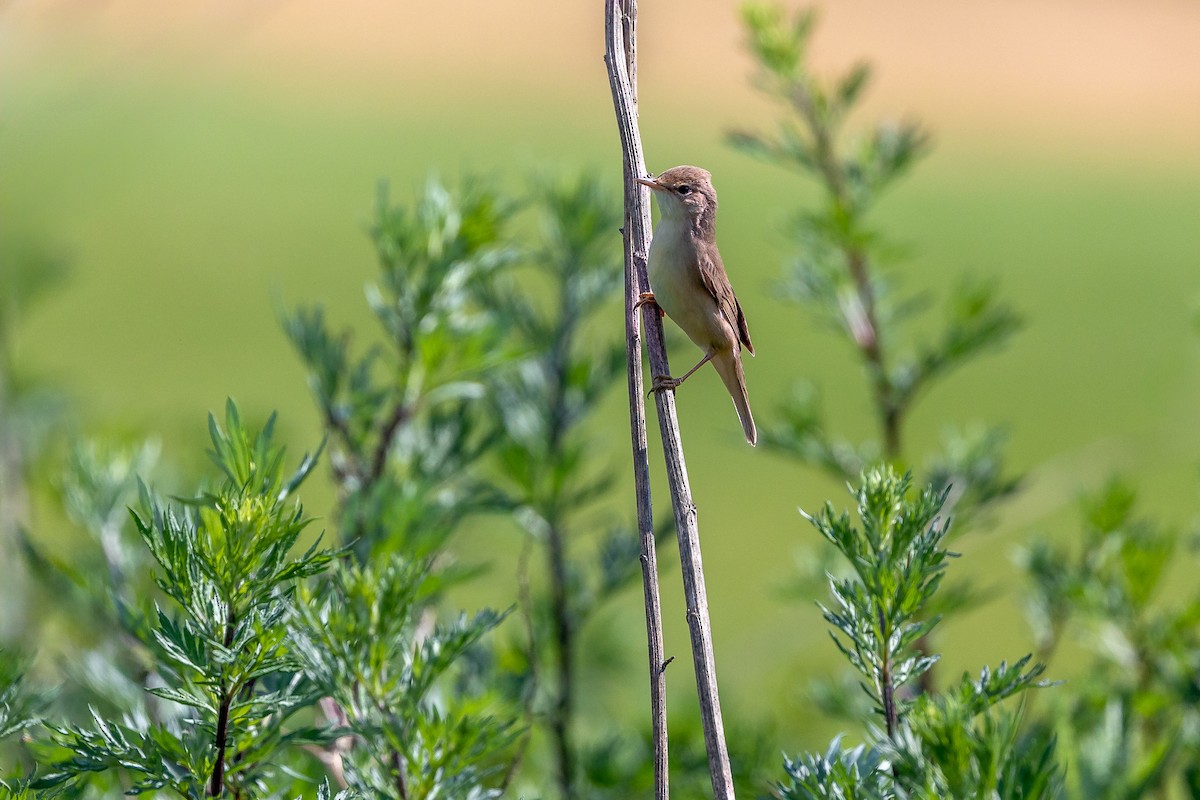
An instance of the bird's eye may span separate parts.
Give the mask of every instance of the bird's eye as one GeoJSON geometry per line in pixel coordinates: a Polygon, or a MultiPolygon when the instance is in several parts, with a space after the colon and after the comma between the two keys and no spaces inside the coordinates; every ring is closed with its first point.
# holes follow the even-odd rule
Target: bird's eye
{"type": "Polygon", "coordinates": [[[676,190],[680,195],[688,195],[691,191],[691,187],[685,184],[677,187],[676,190]]]}

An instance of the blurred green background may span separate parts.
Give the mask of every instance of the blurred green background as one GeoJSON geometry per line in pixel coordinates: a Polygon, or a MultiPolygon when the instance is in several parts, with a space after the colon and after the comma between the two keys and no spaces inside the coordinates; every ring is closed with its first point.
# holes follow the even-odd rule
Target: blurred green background
{"type": "MultiPolygon", "coordinates": [[[[196,461],[204,446],[204,415],[232,395],[251,419],[277,409],[294,453],[315,446],[320,431],[301,367],[276,322],[279,305],[323,302],[334,320],[367,328],[363,286],[376,274],[365,228],[380,177],[398,200],[414,195],[431,174],[450,181],[476,173],[517,189],[530,171],[600,169],[619,190],[620,154],[603,60],[601,3],[346,0],[340,3],[215,0],[205,4],[47,1],[0,3],[0,244],[31,242],[67,257],[70,276],[18,329],[16,363],[69,391],[87,433],[158,435],[171,459],[196,461]]],[[[997,516],[991,530],[960,539],[954,571],[995,589],[994,599],[944,628],[948,673],[1019,656],[1030,648],[1010,553],[1027,536],[1073,536],[1076,495],[1116,471],[1131,476],[1160,517],[1184,526],[1195,512],[1200,452],[1200,341],[1194,327],[1200,292],[1200,54],[1200,6],[1183,2],[869,3],[829,3],[816,36],[816,61],[836,71],[863,57],[877,66],[868,113],[921,120],[934,134],[935,150],[879,209],[879,226],[913,248],[897,270],[906,285],[938,292],[965,272],[993,276],[1027,322],[1009,349],[974,363],[925,400],[911,422],[915,453],[948,423],[1003,422],[1010,426],[1013,468],[1031,471],[1024,491],[997,516]]],[[[786,217],[811,196],[809,185],[737,154],[722,142],[729,128],[772,128],[778,115],[754,91],[734,2],[672,0],[641,3],[640,100],[650,170],[691,162],[711,169],[721,198],[720,245],[761,354],[746,365],[752,400],[761,426],[800,376],[819,383],[836,427],[854,439],[872,435],[867,396],[850,352],[777,296],[772,287],[787,258],[786,217]]],[[[717,654],[727,713],[779,711],[779,691],[792,698],[834,655],[815,607],[786,588],[816,537],[795,510],[847,499],[843,488],[770,453],[746,447],[714,372],[704,370],[678,399],[701,526],[717,654]]],[[[512,553],[518,539],[495,520],[480,522],[462,542],[466,559],[495,566],[462,602],[506,606],[513,600],[512,553]]],[[[692,703],[677,558],[664,557],[667,653],[679,656],[671,687],[676,707],[692,703]]],[[[624,391],[617,389],[597,430],[596,458],[624,467],[629,459],[624,391]]],[[[636,676],[643,674],[640,592],[632,591],[609,614],[636,676]]],[[[675,366],[690,364],[694,351],[680,337],[672,343],[675,366]]],[[[309,510],[326,515],[332,498],[309,491],[309,510]]],[[[630,676],[627,701],[640,703],[645,680],[630,676]]],[[[633,516],[628,485],[612,509],[633,516]]],[[[57,526],[47,507],[35,519],[57,526]]]]}

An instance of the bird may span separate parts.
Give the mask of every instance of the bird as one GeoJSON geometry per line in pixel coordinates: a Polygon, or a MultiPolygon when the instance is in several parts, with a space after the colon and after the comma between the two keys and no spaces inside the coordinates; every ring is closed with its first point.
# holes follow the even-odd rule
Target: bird
{"type": "Polygon", "coordinates": [[[744,314],[725,269],[716,242],[717,196],[710,171],[687,165],[670,168],[656,177],[638,178],[638,182],[653,190],[661,215],[654,229],[648,260],[649,291],[640,294],[637,306],[652,303],[673,320],[706,355],[681,377],[655,376],[651,391],[674,390],[703,365],[711,361],[731,397],[748,443],[756,446],[757,433],[749,403],[741,356],[743,347],[753,356],[754,349],[744,314]]]}

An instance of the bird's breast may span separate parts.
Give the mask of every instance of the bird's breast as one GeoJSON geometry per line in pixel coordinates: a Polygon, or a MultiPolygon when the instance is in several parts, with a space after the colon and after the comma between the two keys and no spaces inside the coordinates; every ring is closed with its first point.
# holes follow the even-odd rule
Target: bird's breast
{"type": "Polygon", "coordinates": [[[696,255],[688,240],[686,227],[681,221],[664,217],[655,228],[648,263],[648,273],[652,290],[660,307],[672,318],[677,318],[689,295],[695,290],[691,286],[699,283],[696,255]]]}
{"type": "Polygon", "coordinates": [[[689,232],[686,221],[664,216],[655,229],[648,260],[648,274],[651,289],[660,308],[700,347],[707,350],[724,346],[729,335],[715,299],[704,285],[699,271],[698,254],[689,232]]]}

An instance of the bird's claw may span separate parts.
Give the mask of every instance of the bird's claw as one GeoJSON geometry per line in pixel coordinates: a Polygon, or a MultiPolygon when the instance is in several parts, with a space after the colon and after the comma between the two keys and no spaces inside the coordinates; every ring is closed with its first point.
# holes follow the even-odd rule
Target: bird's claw
{"type": "MultiPolygon", "coordinates": [[[[632,310],[635,312],[643,305],[657,305],[656,299],[653,292],[644,292],[639,295],[639,299],[635,303],[632,310]]],[[[659,307],[660,316],[665,316],[665,312],[659,307]]]]}
{"type": "Polygon", "coordinates": [[[681,382],[669,376],[662,375],[654,376],[650,390],[647,392],[647,396],[654,393],[664,391],[676,389],[681,382]]]}

